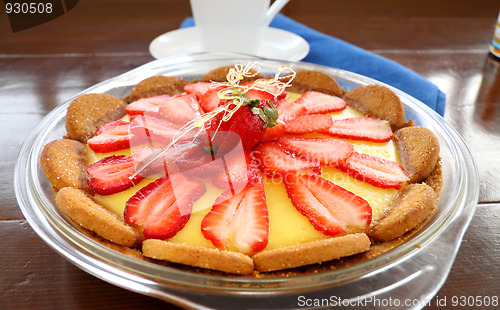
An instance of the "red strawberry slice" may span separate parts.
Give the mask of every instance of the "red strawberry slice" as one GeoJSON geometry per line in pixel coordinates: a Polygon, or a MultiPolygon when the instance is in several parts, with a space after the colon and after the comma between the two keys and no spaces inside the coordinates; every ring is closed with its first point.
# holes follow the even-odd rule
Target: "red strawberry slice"
{"type": "Polygon", "coordinates": [[[327,133],[334,136],[351,139],[362,140],[377,142],[386,142],[392,139],[393,135],[391,128],[388,122],[380,119],[367,117],[360,117],[358,118],[351,118],[333,121],[333,124],[330,128],[327,133]]]}
{"type": "Polygon", "coordinates": [[[297,104],[301,104],[305,106],[308,114],[313,114],[333,112],[340,111],[346,108],[346,102],[342,98],[325,94],[320,92],[314,91],[307,91],[297,100],[297,104]]]}
{"type": "Polygon", "coordinates": [[[354,152],[351,157],[349,157],[341,168],[344,171],[359,180],[370,183],[375,186],[386,188],[394,188],[399,189],[403,183],[409,180],[402,166],[395,162],[370,155],[354,152]]]}
{"type": "Polygon", "coordinates": [[[223,169],[223,165],[221,161],[216,159],[214,151],[209,147],[204,146],[206,145],[199,144],[198,146],[194,147],[180,155],[174,161],[178,168],[186,175],[194,177],[205,177],[212,176],[218,173],[223,169]]]}
{"type": "Polygon", "coordinates": [[[276,98],[274,94],[264,90],[256,89],[250,89],[246,92],[250,99],[269,100],[273,101],[277,107],[278,104],[279,106],[279,102],[286,97],[286,93],[284,92],[279,95],[276,98]]]}
{"type": "Polygon", "coordinates": [[[209,112],[216,108],[219,104],[220,99],[218,95],[218,93],[221,89],[225,88],[225,86],[221,86],[219,87],[211,88],[200,96],[198,99],[198,102],[204,113],[209,112]]]}
{"type": "Polygon", "coordinates": [[[202,114],[196,100],[195,95],[185,95],[177,95],[172,97],[159,107],[159,114],[165,119],[173,124],[182,126],[202,114]]]}
{"type": "Polygon", "coordinates": [[[146,239],[160,239],[164,240],[172,237],[185,226],[190,217],[193,203],[201,197],[206,191],[204,184],[200,181],[191,178],[187,178],[180,174],[176,174],[165,178],[161,178],[149,184],[141,189],[128,200],[125,207],[124,218],[127,223],[143,227],[143,234],[146,239]]]}
{"type": "Polygon", "coordinates": [[[320,174],[320,167],[317,162],[311,161],[303,156],[296,156],[285,150],[281,145],[276,142],[266,142],[258,145],[252,154],[253,154],[262,173],[269,177],[286,177],[291,174],[320,174]]]}
{"type": "Polygon", "coordinates": [[[224,156],[220,159],[223,164],[223,169],[212,180],[213,185],[221,189],[229,190],[233,193],[237,193],[247,186],[253,186],[261,179],[253,157],[247,152],[240,152],[236,151],[230,153],[226,156],[224,156]]]}
{"type": "Polygon", "coordinates": [[[268,83],[267,80],[256,80],[256,81],[245,83],[244,86],[252,85],[254,86],[247,91],[247,95],[252,99],[263,99],[272,100],[277,103],[286,97],[286,90],[280,90],[276,85],[268,83]]]}
{"type": "Polygon", "coordinates": [[[173,174],[179,172],[179,170],[175,162],[180,156],[189,152],[193,148],[197,147],[198,143],[190,141],[182,141],[172,145],[165,153],[164,148],[148,146],[135,149],[132,153],[132,156],[137,172],[140,168],[140,174],[143,176],[151,176],[149,175],[160,173],[164,175],[173,174]],[[157,158],[156,158],[162,151],[164,153],[157,158]],[[151,162],[155,158],[155,160],[151,162]]]}
{"type": "Polygon", "coordinates": [[[265,83],[261,83],[257,82],[258,87],[266,89],[266,90],[275,96],[275,98],[276,102],[280,102],[282,100],[286,98],[287,94],[286,89],[281,89],[281,90],[274,84],[265,83]],[[276,95],[277,93],[277,97],[276,95]]]}
{"type": "Polygon", "coordinates": [[[316,132],[320,133],[327,132],[333,124],[332,116],[325,114],[308,114],[310,115],[305,115],[289,120],[285,124],[285,132],[291,134],[306,134],[316,132]]]}
{"type": "Polygon", "coordinates": [[[268,243],[269,225],[268,211],[263,187],[261,182],[253,186],[248,186],[234,196],[227,192],[216,201],[211,210],[201,222],[201,229],[205,238],[209,240],[218,248],[223,250],[234,248],[243,253],[249,255],[256,253],[264,249],[268,243]]]}
{"type": "Polygon", "coordinates": [[[277,107],[278,112],[279,114],[279,118],[285,121],[285,122],[291,119],[307,114],[307,110],[305,106],[300,104],[297,104],[295,101],[287,99],[283,99],[277,107]]]}
{"type": "Polygon", "coordinates": [[[131,158],[132,157],[136,170],[143,168],[140,175],[145,177],[156,173],[160,173],[165,171],[163,158],[161,157],[147,165],[147,168],[145,165],[151,160],[157,156],[163,149],[159,147],[152,147],[146,146],[133,150],[131,158]]]}
{"type": "Polygon", "coordinates": [[[354,233],[361,232],[367,229],[371,223],[372,211],[370,206],[367,201],[351,192],[344,189],[320,177],[313,175],[302,175],[285,179],[285,184],[287,193],[296,209],[307,217],[316,230],[320,231],[326,235],[335,236],[344,233],[354,233]]]}
{"type": "Polygon", "coordinates": [[[210,82],[199,82],[195,83],[188,84],[184,87],[184,91],[188,94],[193,94],[196,96],[197,100],[199,100],[201,96],[209,90],[210,90],[214,83],[210,82]]]}
{"type": "MultiPolygon", "coordinates": [[[[146,143],[150,145],[158,144],[163,145],[168,145],[179,132],[178,128],[177,128],[170,123],[154,117],[146,115],[139,115],[134,117],[133,117],[130,123],[130,130],[134,136],[132,142],[133,145],[138,145],[146,143]]],[[[192,133],[188,133],[182,137],[180,141],[188,139],[192,137],[192,133]]]]}
{"type": "Polygon", "coordinates": [[[261,141],[265,142],[266,141],[272,141],[277,139],[285,134],[285,123],[280,121],[278,118],[277,124],[276,126],[268,128],[266,128],[263,136],[262,137],[261,141]]]}
{"type": "Polygon", "coordinates": [[[170,95],[159,95],[155,96],[146,98],[142,98],[127,105],[126,110],[127,114],[131,116],[136,115],[145,114],[154,116],[158,116],[159,107],[166,103],[171,97],[170,95]]]}
{"type": "Polygon", "coordinates": [[[132,178],[136,171],[132,157],[126,157],[122,155],[112,155],[90,165],[86,170],[87,174],[89,175],[88,182],[89,186],[97,193],[101,195],[108,195],[120,192],[141,181],[143,177],[138,175],[132,178]]]}
{"type": "Polygon", "coordinates": [[[353,152],[353,145],[347,142],[341,140],[328,138],[303,138],[283,137],[278,139],[278,143],[293,153],[298,156],[302,155],[308,157],[310,160],[315,161],[324,166],[336,166],[343,163],[353,152]]]}
{"type": "Polygon", "coordinates": [[[106,153],[128,148],[130,147],[130,142],[129,142],[132,137],[132,135],[129,130],[129,123],[121,120],[117,120],[106,124],[99,128],[96,132],[95,136],[87,141],[88,146],[95,152],[100,153],[106,153]]]}
{"type": "Polygon", "coordinates": [[[267,91],[256,89],[249,89],[246,93],[251,100],[254,99],[265,100],[263,99],[270,100],[274,100],[275,99],[273,94],[267,92],[267,91]]]}

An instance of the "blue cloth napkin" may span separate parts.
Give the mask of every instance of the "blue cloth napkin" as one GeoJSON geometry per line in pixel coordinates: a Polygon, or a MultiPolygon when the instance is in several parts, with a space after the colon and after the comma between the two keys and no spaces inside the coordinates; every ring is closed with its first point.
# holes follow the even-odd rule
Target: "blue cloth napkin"
{"type": "MultiPolygon", "coordinates": [[[[310,44],[310,51],[303,61],[337,68],[357,73],[388,84],[418,99],[443,116],[444,114],[446,97],[444,93],[435,85],[409,69],[393,61],[333,37],[324,34],[295,21],[279,13],[273,20],[270,26],[292,32],[304,38],[310,44]]],[[[186,27],[194,26],[194,22],[192,18],[187,18],[181,23],[181,28],[186,27]]]]}

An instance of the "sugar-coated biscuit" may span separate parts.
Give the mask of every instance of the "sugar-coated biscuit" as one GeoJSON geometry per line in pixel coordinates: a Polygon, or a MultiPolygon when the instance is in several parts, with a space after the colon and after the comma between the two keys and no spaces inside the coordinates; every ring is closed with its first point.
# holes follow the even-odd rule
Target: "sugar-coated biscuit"
{"type": "Polygon", "coordinates": [[[67,110],[65,123],[67,132],[69,138],[85,143],[90,139],[101,126],[107,123],[118,119],[125,115],[126,111],[125,110],[127,103],[123,100],[107,94],[85,94],[74,99],[70,104],[67,110]]]}
{"type": "Polygon", "coordinates": [[[69,187],[65,187],[58,191],[56,195],[56,204],[60,211],[66,215],[74,222],[108,240],[119,245],[130,247],[136,246],[141,240],[140,234],[133,228],[125,223],[113,213],[95,202],[94,200],[81,190],[69,187]]]}
{"type": "Polygon", "coordinates": [[[293,79],[291,87],[287,90],[294,92],[303,93],[307,91],[315,91],[322,92],[327,94],[341,97],[343,94],[343,90],[337,82],[329,75],[325,73],[319,71],[309,70],[298,70],[294,79],[293,79]]]}
{"type": "Polygon", "coordinates": [[[255,267],[258,271],[265,272],[281,270],[320,263],[368,251],[371,243],[367,235],[363,233],[357,233],[314,241],[261,252],[253,256],[255,267]]]}
{"type": "Polygon", "coordinates": [[[184,86],[188,84],[189,82],[183,79],[177,77],[157,75],[145,79],[140,82],[134,86],[129,95],[126,99],[129,103],[137,100],[141,98],[145,98],[150,97],[161,95],[174,95],[179,94],[184,92],[184,86]]]}
{"type": "Polygon", "coordinates": [[[410,179],[408,183],[417,183],[422,181],[432,173],[439,159],[440,148],[438,139],[437,138],[432,131],[424,127],[416,126],[411,126],[397,130],[394,134],[394,139],[396,147],[400,157],[401,163],[410,179]]]}
{"type": "Polygon", "coordinates": [[[431,187],[425,184],[409,184],[403,188],[385,213],[385,217],[372,224],[368,233],[371,238],[382,241],[387,241],[395,239],[401,236],[405,233],[420,226],[424,221],[430,217],[437,204],[437,195],[431,187]]]}
{"type": "Polygon", "coordinates": [[[142,250],[144,256],[155,259],[218,271],[235,274],[246,275],[252,274],[254,270],[254,266],[252,258],[242,253],[202,247],[179,243],[175,243],[156,239],[146,239],[143,243],[142,250]]]}
{"type": "Polygon", "coordinates": [[[86,153],[86,146],[82,143],[78,141],[69,139],[57,139],[59,140],[54,140],[45,145],[40,157],[40,162],[42,170],[47,178],[52,184],[52,187],[57,191],[65,187],[71,187],[88,191],[90,190],[87,181],[88,175],[87,177],[86,169],[88,165],[86,153]]]}
{"type": "Polygon", "coordinates": [[[140,249],[116,244],[108,240],[89,230],[79,226],[79,230],[84,234],[95,241],[113,250],[133,258],[139,259],[145,261],[151,262],[152,260],[142,255],[142,253],[140,249]]]}
{"type": "Polygon", "coordinates": [[[443,183],[443,178],[442,167],[440,162],[438,159],[438,161],[430,175],[422,182],[430,186],[436,193],[439,197],[443,183]]]}
{"type": "Polygon", "coordinates": [[[404,105],[397,95],[387,87],[379,85],[367,85],[357,87],[347,92],[343,97],[347,104],[367,115],[389,121],[392,129],[396,130],[406,125],[404,105]]]}

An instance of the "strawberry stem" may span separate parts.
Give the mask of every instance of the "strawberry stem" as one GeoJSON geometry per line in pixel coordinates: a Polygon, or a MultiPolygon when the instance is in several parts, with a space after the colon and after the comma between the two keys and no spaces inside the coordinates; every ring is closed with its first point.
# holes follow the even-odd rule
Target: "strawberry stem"
{"type": "Polygon", "coordinates": [[[277,120],[279,115],[277,110],[272,102],[273,101],[268,101],[271,106],[270,107],[265,105],[261,108],[261,102],[259,99],[250,100],[247,104],[248,104],[253,114],[258,115],[264,123],[264,128],[268,128],[273,127],[277,125],[277,120]]]}

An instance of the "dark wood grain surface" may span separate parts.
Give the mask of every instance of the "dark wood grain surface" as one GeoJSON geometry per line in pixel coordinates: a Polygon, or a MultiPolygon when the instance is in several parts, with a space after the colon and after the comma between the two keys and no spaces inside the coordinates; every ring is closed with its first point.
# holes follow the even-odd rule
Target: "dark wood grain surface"
{"type": "MultiPolygon", "coordinates": [[[[3,6],[0,16],[0,239],[3,245],[0,254],[0,309],[174,309],[175,306],[113,286],[80,270],[55,252],[38,237],[23,217],[16,200],[13,187],[14,167],[22,143],[35,126],[51,110],[78,92],[101,81],[153,60],[147,46],[158,35],[178,28],[183,19],[191,15],[188,1],[164,0],[133,1],[129,0],[85,0],[64,15],[45,24],[12,34],[3,6]]],[[[415,71],[436,84],[447,96],[445,119],[463,136],[476,160],[480,177],[480,194],[478,206],[449,276],[437,296],[450,300],[454,296],[500,296],[500,119],[500,61],[488,56],[488,45],[492,37],[497,16],[500,10],[500,2],[496,0],[461,1],[457,0],[391,0],[369,1],[293,0],[283,10],[284,14],[313,28],[389,58],[415,71]]],[[[432,304],[427,309],[443,309],[432,304]]]]}

